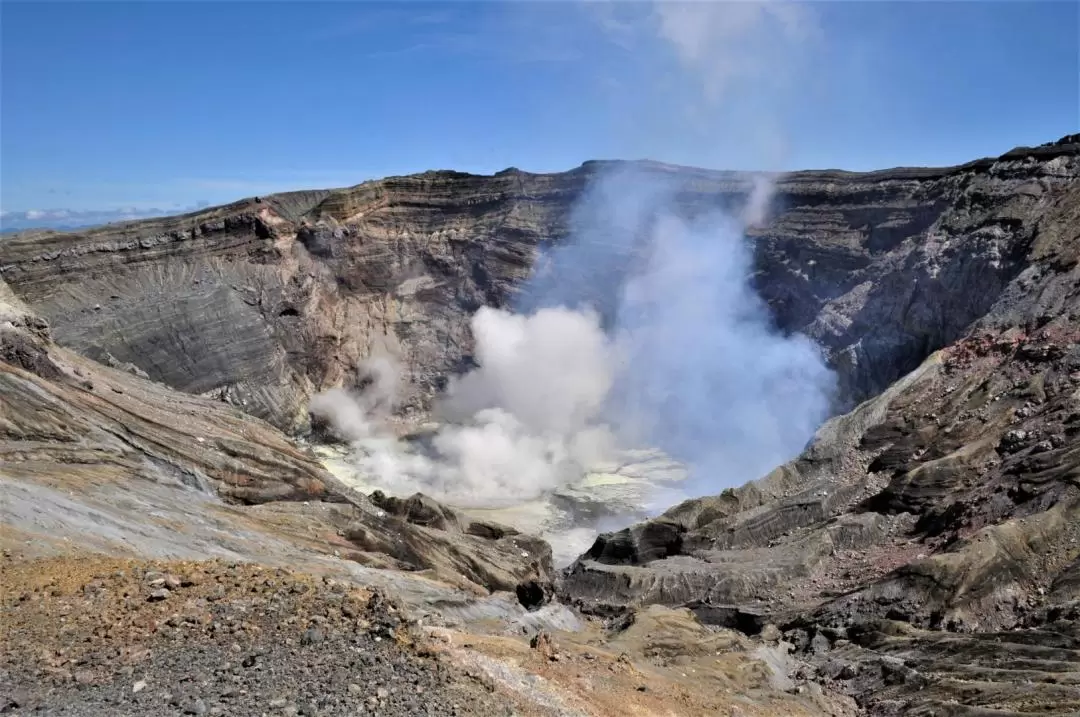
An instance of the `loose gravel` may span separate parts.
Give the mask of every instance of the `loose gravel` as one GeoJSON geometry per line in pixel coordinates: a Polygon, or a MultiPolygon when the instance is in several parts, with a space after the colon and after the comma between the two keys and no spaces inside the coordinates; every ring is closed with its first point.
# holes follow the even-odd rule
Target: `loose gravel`
{"type": "Polygon", "coordinates": [[[426,647],[401,609],[384,595],[325,580],[247,564],[205,563],[150,563],[96,558],[84,560],[66,558],[21,562],[4,559],[2,635],[6,646],[0,656],[0,713],[46,715],[296,715],[328,717],[338,715],[510,715],[513,711],[479,682],[467,676],[426,647]]]}

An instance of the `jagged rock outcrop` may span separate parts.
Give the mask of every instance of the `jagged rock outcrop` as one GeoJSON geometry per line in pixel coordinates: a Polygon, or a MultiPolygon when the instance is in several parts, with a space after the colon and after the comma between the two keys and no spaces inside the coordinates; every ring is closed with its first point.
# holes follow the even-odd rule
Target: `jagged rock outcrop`
{"type": "MultiPolygon", "coordinates": [[[[920,277],[904,302],[932,306],[939,339],[948,343],[883,393],[825,424],[802,456],[752,484],[676,506],[657,519],[600,538],[567,574],[559,593],[588,611],[612,615],[647,604],[689,605],[702,619],[755,633],[777,624],[791,644],[817,661],[822,679],[852,693],[875,714],[1025,714],[1068,714],[1080,708],[1080,688],[1073,676],[1080,661],[1080,599],[1076,578],[1080,549],[1080,308],[1080,164],[1074,154],[1058,161],[1060,182],[1054,192],[1014,189],[992,201],[982,195],[984,224],[953,235],[957,210],[930,226],[921,241],[910,242],[898,274],[920,277]],[[977,297],[951,293],[977,273],[990,295],[977,297]],[[971,317],[956,341],[944,315],[971,317]],[[943,254],[939,236],[959,245],[943,254]]],[[[864,305],[889,326],[893,303],[878,293],[864,305]]],[[[1024,162],[989,173],[1014,177],[1024,162]]],[[[878,292],[898,278],[884,277],[868,290],[878,292]]]]}
{"type": "MultiPolygon", "coordinates": [[[[572,171],[541,176],[510,169],[489,178],[445,171],[379,180],[342,190],[274,195],[181,216],[105,226],[77,233],[30,232],[0,240],[0,271],[15,292],[51,324],[58,342],[92,358],[136,366],[150,377],[186,392],[221,398],[286,430],[305,429],[307,399],[317,390],[362,381],[362,360],[376,353],[400,355],[405,367],[404,409],[423,411],[449,374],[471,360],[468,318],[478,306],[506,304],[529,271],[539,245],[563,240],[570,232],[570,208],[593,177],[628,163],[590,162],[572,171]]],[[[1022,269],[1043,217],[1075,175],[1076,138],[947,169],[907,169],[865,173],[814,171],[790,173],[777,181],[772,219],[754,232],[758,287],[784,330],[805,332],[825,348],[838,371],[844,400],[851,403],[874,395],[915,367],[927,354],[961,337],[972,322],[983,316],[1022,269]]],[[[636,162],[637,171],[679,180],[681,206],[688,213],[743,203],[753,184],[746,175],[636,162]]]]}

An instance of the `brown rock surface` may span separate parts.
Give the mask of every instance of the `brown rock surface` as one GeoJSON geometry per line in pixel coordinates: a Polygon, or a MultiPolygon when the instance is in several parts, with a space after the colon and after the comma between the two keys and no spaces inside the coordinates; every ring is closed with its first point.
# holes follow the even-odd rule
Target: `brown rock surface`
{"type": "Polygon", "coordinates": [[[653,609],[632,626],[606,634],[598,629],[559,635],[566,642],[557,661],[536,653],[520,635],[476,634],[424,626],[382,589],[358,588],[351,582],[250,564],[221,561],[150,562],[82,554],[48,559],[0,559],[3,650],[0,654],[0,707],[5,713],[85,715],[198,714],[233,715],[290,714],[349,715],[371,711],[386,715],[520,715],[531,717],[677,714],[686,716],[851,714],[851,705],[819,690],[796,696],[773,684],[776,674],[746,639],[734,633],[714,634],[687,613],[653,609]]]}
{"type": "Polygon", "coordinates": [[[450,714],[505,715],[502,700],[423,645],[423,638],[401,610],[379,592],[363,591],[344,583],[251,565],[219,562],[151,563],[86,556],[21,562],[3,561],[3,653],[0,659],[0,709],[17,714],[200,714],[259,715],[267,713],[292,714],[350,715],[361,708],[387,715],[450,714]],[[154,586],[171,578],[177,583],[172,590],[154,586]]]}

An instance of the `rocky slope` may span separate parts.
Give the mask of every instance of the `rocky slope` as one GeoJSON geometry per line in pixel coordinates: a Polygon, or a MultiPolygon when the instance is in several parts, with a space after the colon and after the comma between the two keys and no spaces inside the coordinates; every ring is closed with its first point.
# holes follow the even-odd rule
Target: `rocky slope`
{"type": "Polygon", "coordinates": [[[341,582],[319,580],[259,566],[217,563],[143,563],[127,560],[89,559],[80,564],[67,558],[5,566],[4,634],[8,647],[0,662],[0,710],[62,715],[133,715],[156,714],[215,715],[337,715],[363,710],[388,715],[508,714],[505,706],[478,682],[415,643],[402,612],[382,594],[362,591],[341,582]]]}
{"type": "Polygon", "coordinates": [[[151,562],[82,555],[29,561],[0,558],[4,579],[0,592],[5,618],[0,628],[6,647],[0,654],[0,712],[6,714],[91,715],[256,715],[326,717],[362,714],[397,715],[457,715],[542,717],[677,714],[742,716],[846,714],[844,701],[828,698],[821,689],[804,688],[804,695],[788,694],[768,663],[784,661],[736,633],[704,629],[687,611],[649,610],[635,625],[610,638],[596,629],[533,633],[531,638],[491,631],[470,633],[427,625],[384,590],[357,587],[347,579],[320,578],[249,564],[217,561],[151,562]]]}
{"type": "MultiPolygon", "coordinates": [[[[26,309],[0,281],[0,646],[0,714],[353,715],[360,709],[383,715],[456,714],[536,716],[657,714],[674,702],[684,715],[848,714],[851,706],[840,696],[820,690],[788,694],[790,657],[765,651],[736,633],[709,633],[713,650],[705,660],[692,642],[666,644],[662,661],[654,652],[659,633],[639,634],[589,625],[563,606],[548,603],[553,589],[550,546],[506,526],[469,518],[418,494],[406,499],[361,495],[343,486],[279,430],[224,403],[182,393],[140,376],[136,366],[107,367],[52,343],[47,323],[26,309]]],[[[661,610],[650,619],[674,634],[700,635],[705,630],[688,611],[661,610]]]]}
{"type": "MultiPolygon", "coordinates": [[[[1080,418],[1080,174],[1076,144],[1061,144],[1072,153],[1053,160],[1062,172],[1053,189],[1017,186],[991,201],[988,187],[1003,187],[1036,159],[1001,162],[989,169],[977,194],[967,193],[919,239],[896,247],[900,270],[867,287],[863,309],[889,326],[890,316],[925,316],[945,345],[878,396],[824,425],[805,454],[762,479],[718,496],[687,501],[658,518],[617,533],[602,535],[561,585],[561,595],[594,613],[614,614],[645,604],[689,605],[706,621],[784,638],[817,660],[822,674],[880,714],[967,714],[1072,713],[1080,708],[1080,595],[1077,591],[1080,556],[1080,453],[1076,439],[1080,418]],[[907,274],[918,279],[896,298],[881,294],[907,274]]],[[[850,309],[850,293],[833,304],[850,309]]],[[[828,322],[829,304],[814,326],[828,322]]]]}
{"type": "Polygon", "coordinates": [[[5,495],[2,510],[4,532],[50,535],[111,551],[133,549],[142,555],[259,555],[269,559],[277,549],[295,557],[304,554],[273,537],[283,521],[330,538],[311,542],[325,553],[335,549],[362,564],[426,571],[481,592],[551,584],[550,550],[545,543],[503,526],[460,520],[421,524],[427,511],[450,511],[418,495],[390,513],[373,505],[365,496],[343,486],[309,455],[271,426],[221,402],[180,393],[137,375],[138,368],[108,368],[52,343],[47,323],[25,310],[0,281],[0,462],[5,495]]]}
{"type": "MultiPolygon", "coordinates": [[[[469,629],[468,649],[447,632],[453,658],[554,714],[606,714],[633,703],[639,713],[699,714],[731,708],[719,689],[737,692],[739,713],[850,712],[843,692],[872,714],[1069,714],[1080,711],[1080,326],[1080,136],[948,169],[796,173],[779,179],[772,217],[753,232],[759,289],[783,329],[804,331],[828,351],[848,411],[825,424],[802,456],[750,485],[680,504],[653,520],[599,538],[555,586],[557,597],[600,621],[582,622],[558,603],[533,611],[553,590],[547,547],[506,527],[477,522],[426,499],[366,498],[343,487],[277,429],[305,430],[307,397],[323,387],[363,382],[362,360],[373,353],[394,352],[407,364],[406,411],[421,412],[449,374],[471,359],[466,317],[478,306],[511,302],[539,247],[571,232],[568,209],[603,163],[552,176],[510,170],[488,178],[442,172],[372,182],[349,189],[276,195],[180,217],[105,227],[75,234],[35,233],[0,239],[0,370],[0,458],[3,462],[5,545],[66,552],[72,539],[98,551],[166,558],[234,557],[337,574],[392,591],[448,630],[469,629]],[[580,651],[592,636],[591,655],[624,647],[635,665],[674,690],[649,703],[614,661],[598,674],[580,651]],[[552,660],[546,637],[530,650],[519,635],[554,630],[568,657],[552,660]]],[[[642,163],[638,171],[679,178],[686,213],[743,202],[752,182],[740,175],[642,163]]]]}
{"type": "MultiPolygon", "coordinates": [[[[488,178],[445,171],[385,179],[342,190],[274,195],[182,216],[112,225],[75,233],[30,232],[0,241],[0,270],[13,291],[51,324],[59,343],[104,363],[134,364],[153,379],[186,392],[220,398],[289,431],[306,427],[306,399],[322,388],[363,382],[362,360],[375,353],[394,353],[405,365],[405,409],[423,410],[448,374],[470,359],[469,315],[482,304],[505,305],[530,269],[538,247],[571,233],[570,208],[591,179],[621,163],[593,162],[563,174],[537,175],[511,169],[488,178]]],[[[912,369],[930,352],[958,338],[989,309],[1025,265],[1026,250],[1045,211],[1075,176],[1075,137],[1058,143],[948,169],[907,169],[858,174],[835,171],[797,172],[778,179],[771,220],[754,233],[759,287],[783,329],[803,331],[826,348],[840,376],[846,404],[872,396],[912,369]]],[[[636,171],[678,180],[685,212],[742,204],[753,187],[751,177],[638,162],[636,171]]]]}

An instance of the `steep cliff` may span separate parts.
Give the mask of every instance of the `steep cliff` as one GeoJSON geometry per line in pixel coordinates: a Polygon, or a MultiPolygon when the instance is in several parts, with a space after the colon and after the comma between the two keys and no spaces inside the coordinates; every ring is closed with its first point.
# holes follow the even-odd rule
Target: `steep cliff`
{"type": "MultiPolygon", "coordinates": [[[[340,484],[310,455],[274,427],[231,406],[179,392],[141,377],[133,365],[109,368],[52,343],[48,324],[27,310],[0,279],[0,440],[1,536],[17,541],[20,535],[50,541],[77,541],[75,548],[161,557],[220,556],[299,564],[336,552],[362,565],[428,572],[437,579],[474,590],[549,590],[551,574],[550,550],[542,541],[498,526],[455,519],[436,526],[423,525],[410,514],[379,509],[364,496],[340,484]]],[[[454,515],[452,511],[416,495],[411,501],[454,515]]]]}
{"type": "MultiPolygon", "coordinates": [[[[471,358],[467,317],[479,306],[506,304],[530,269],[539,247],[568,236],[570,208],[592,178],[620,163],[590,162],[573,171],[542,176],[509,169],[489,178],[444,171],[386,179],[334,191],[292,193],[253,199],[183,216],[113,225],[75,233],[30,232],[0,240],[0,270],[14,292],[51,323],[58,342],[94,359],[138,366],[155,380],[189,393],[218,397],[289,431],[306,428],[306,400],[319,389],[363,381],[361,361],[375,352],[399,355],[406,372],[405,411],[422,411],[448,375],[471,358]]],[[[805,332],[825,348],[839,373],[845,406],[876,394],[935,350],[962,336],[1023,269],[1040,221],[1075,175],[1076,138],[947,169],[904,169],[860,174],[835,171],[796,172],[779,178],[769,221],[754,233],[758,286],[783,330],[805,332]]],[[[740,204],[753,188],[749,176],[638,162],[638,171],[679,179],[681,204],[686,213],[740,204]]]]}
{"type": "Polygon", "coordinates": [[[654,604],[691,606],[703,620],[784,639],[817,662],[819,679],[852,693],[875,714],[1073,713],[1080,705],[1080,690],[1071,677],[1080,661],[1080,596],[1076,574],[1080,558],[1080,455],[1076,441],[1080,411],[1080,176],[1075,144],[1062,143],[1071,153],[1049,161],[1057,180],[1005,187],[1036,160],[997,163],[956,196],[955,204],[917,240],[893,251],[889,272],[825,304],[809,330],[826,344],[842,336],[860,339],[842,354],[862,360],[867,347],[891,346],[895,363],[855,375],[880,380],[943,343],[910,372],[858,408],[825,424],[802,456],[747,486],[677,505],[658,518],[600,538],[569,571],[560,593],[586,610],[607,615],[654,604]]]}

